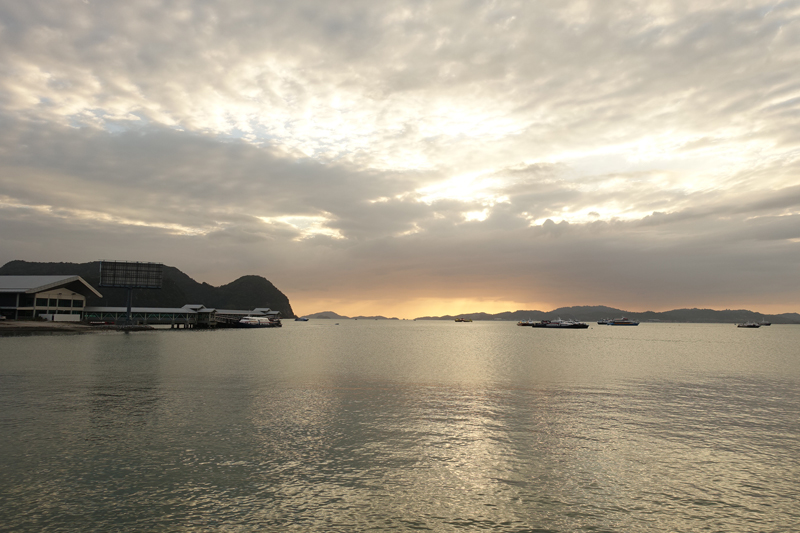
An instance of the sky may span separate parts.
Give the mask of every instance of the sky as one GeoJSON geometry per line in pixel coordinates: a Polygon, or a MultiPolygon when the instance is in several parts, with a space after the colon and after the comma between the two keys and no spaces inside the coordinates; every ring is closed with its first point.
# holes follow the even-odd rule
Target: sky
{"type": "Polygon", "coordinates": [[[359,0],[336,2],[316,0],[0,0],[0,265],[10,261],[85,262],[103,259],[158,262],[179,268],[197,280],[219,286],[251,273],[267,278],[288,296],[297,315],[331,310],[344,315],[422,316],[600,304],[632,311],[686,308],[749,309],[764,313],[800,311],[800,1],[685,1],[359,0]]]}

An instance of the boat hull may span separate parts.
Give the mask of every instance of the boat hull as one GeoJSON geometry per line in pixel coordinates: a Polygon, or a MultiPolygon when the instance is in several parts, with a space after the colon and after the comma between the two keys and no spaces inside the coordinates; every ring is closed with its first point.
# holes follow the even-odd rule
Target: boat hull
{"type": "Polygon", "coordinates": [[[565,321],[566,322],[561,322],[541,321],[543,322],[534,323],[530,324],[531,327],[536,328],[559,329],[586,329],[590,326],[588,323],[565,321]]]}

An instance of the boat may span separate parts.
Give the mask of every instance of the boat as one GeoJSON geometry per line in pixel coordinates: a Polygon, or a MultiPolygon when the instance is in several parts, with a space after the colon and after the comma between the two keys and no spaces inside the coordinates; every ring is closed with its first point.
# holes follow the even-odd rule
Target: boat
{"type": "Polygon", "coordinates": [[[606,325],[612,320],[608,318],[604,318],[597,321],[597,324],[602,325],[606,325]]]}
{"type": "Polygon", "coordinates": [[[744,323],[738,324],[737,327],[742,328],[757,328],[761,327],[761,325],[757,323],[753,322],[746,322],[744,323]]]}
{"type": "Polygon", "coordinates": [[[236,327],[243,328],[257,328],[280,327],[282,326],[279,319],[273,319],[266,317],[256,317],[248,316],[242,318],[236,323],[236,327]]]}
{"type": "Polygon", "coordinates": [[[519,326],[531,326],[535,323],[534,321],[529,319],[530,320],[524,321],[520,321],[516,324],[519,326]]]}
{"type": "Polygon", "coordinates": [[[614,319],[606,321],[606,325],[623,326],[638,326],[640,322],[632,320],[625,317],[614,319]]]}
{"type": "Polygon", "coordinates": [[[535,328],[551,328],[574,329],[585,329],[589,327],[589,323],[580,322],[573,320],[563,320],[559,318],[553,321],[547,320],[543,320],[539,322],[532,323],[531,326],[535,328]]]}
{"type": "Polygon", "coordinates": [[[472,322],[472,319],[466,318],[462,318],[460,317],[455,319],[455,322],[472,322]]]}
{"type": "Polygon", "coordinates": [[[295,321],[300,321],[305,322],[309,321],[309,318],[305,317],[299,317],[295,318],[295,321]]]}
{"type": "Polygon", "coordinates": [[[763,320],[759,322],[760,327],[761,326],[771,326],[771,322],[765,321],[767,320],[763,320]]]}

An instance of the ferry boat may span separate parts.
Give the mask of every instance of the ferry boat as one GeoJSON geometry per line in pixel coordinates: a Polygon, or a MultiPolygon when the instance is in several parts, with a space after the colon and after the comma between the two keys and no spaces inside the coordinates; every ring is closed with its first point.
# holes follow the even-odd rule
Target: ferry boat
{"type": "Polygon", "coordinates": [[[757,323],[753,322],[747,322],[739,324],[738,323],[737,327],[742,328],[759,328],[761,325],[757,323]]]}
{"type": "Polygon", "coordinates": [[[605,323],[608,325],[621,326],[638,326],[640,322],[632,320],[625,317],[609,320],[605,323]]]}
{"type": "Polygon", "coordinates": [[[604,318],[597,321],[597,324],[602,325],[606,325],[612,320],[608,318],[604,318]]]}
{"type": "Polygon", "coordinates": [[[243,328],[257,328],[280,327],[282,326],[279,319],[271,319],[267,317],[252,317],[248,316],[239,320],[236,327],[243,328]]]}

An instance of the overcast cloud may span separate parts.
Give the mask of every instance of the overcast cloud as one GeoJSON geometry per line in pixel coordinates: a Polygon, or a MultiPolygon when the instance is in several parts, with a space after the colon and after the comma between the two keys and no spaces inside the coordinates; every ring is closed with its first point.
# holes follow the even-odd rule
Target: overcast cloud
{"type": "Polygon", "coordinates": [[[287,294],[298,314],[323,311],[401,316],[601,304],[642,311],[689,307],[746,308],[764,312],[800,311],[800,1],[402,1],[124,0],[0,0],[0,264],[11,260],[83,262],[100,259],[154,260],[178,267],[200,281],[220,285],[246,274],[262,274],[287,294]]]}

